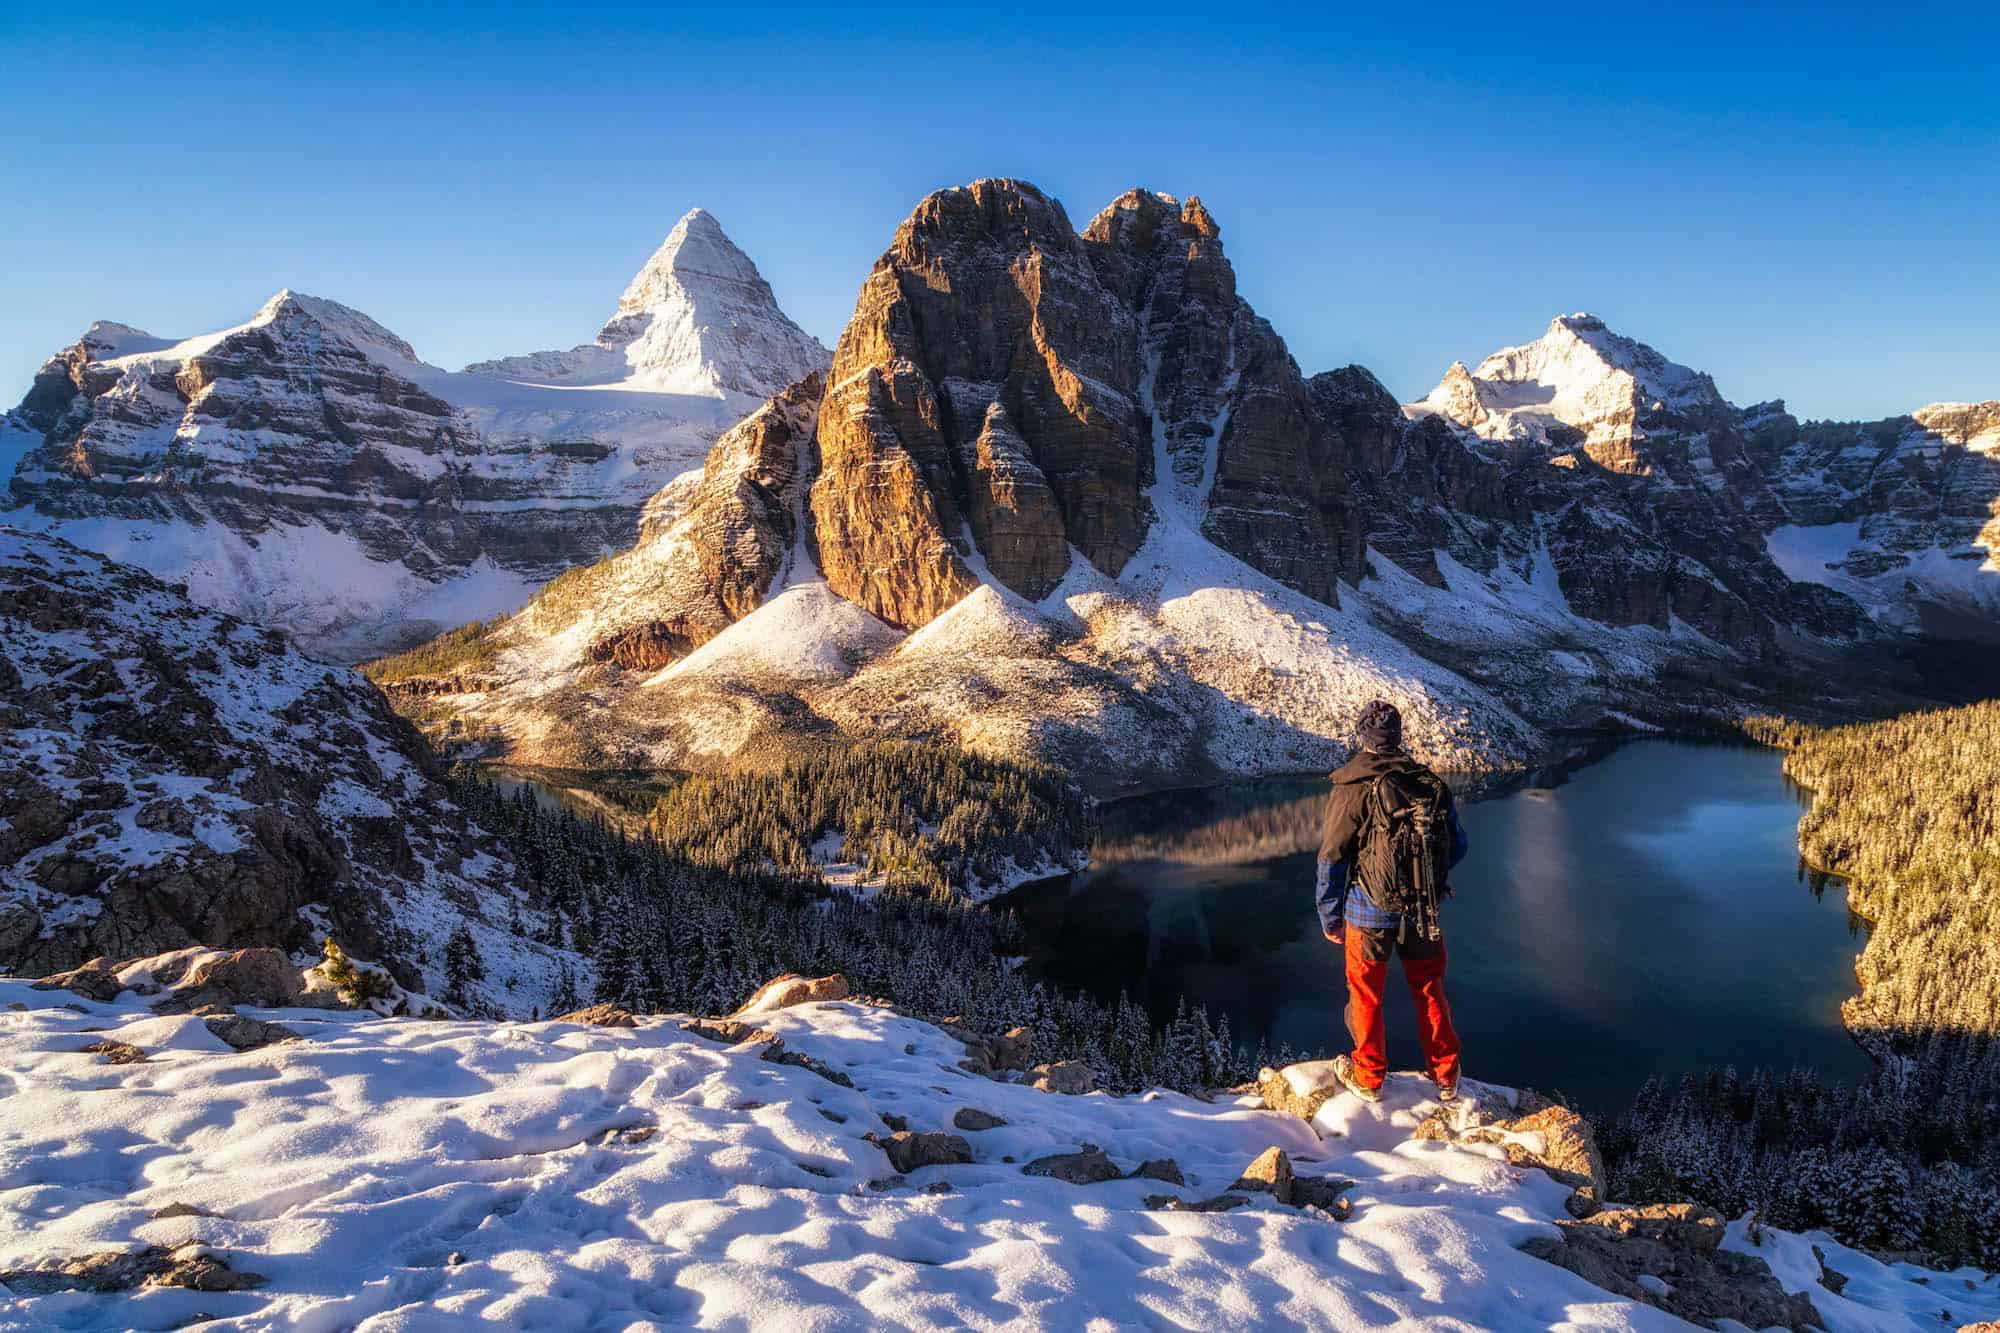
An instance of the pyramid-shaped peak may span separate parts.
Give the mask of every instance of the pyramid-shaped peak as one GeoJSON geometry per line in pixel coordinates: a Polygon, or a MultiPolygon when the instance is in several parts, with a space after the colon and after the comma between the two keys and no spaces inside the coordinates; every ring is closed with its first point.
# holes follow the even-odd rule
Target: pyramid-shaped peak
{"type": "Polygon", "coordinates": [[[684,290],[712,287],[736,289],[771,301],[769,290],[752,260],[735,245],[712,214],[698,207],[682,216],[659,247],[632,280],[619,303],[618,314],[625,315],[654,310],[673,301],[684,290]]]}

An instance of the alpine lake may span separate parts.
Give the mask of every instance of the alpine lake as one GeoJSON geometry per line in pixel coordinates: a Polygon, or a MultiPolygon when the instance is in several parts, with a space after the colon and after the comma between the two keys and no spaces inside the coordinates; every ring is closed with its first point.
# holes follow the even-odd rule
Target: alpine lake
{"type": "MultiPolygon", "coordinates": [[[[1670,1082],[1701,1067],[1813,1067],[1832,1079],[1863,1075],[1869,1061],[1841,1026],[1840,1003],[1857,990],[1853,966],[1867,927],[1846,910],[1844,885],[1804,870],[1795,837],[1806,797],[1784,779],[1779,751],[1738,745],[1641,739],[1595,750],[1569,765],[1498,783],[1453,783],[1470,846],[1442,915],[1450,962],[1446,983],[1469,1077],[1559,1092],[1587,1110],[1615,1112],[1653,1075],[1670,1082]]],[[[1228,1018],[1237,1041],[1311,1053],[1346,1049],[1342,953],[1323,939],[1312,902],[1320,818],[1328,783],[1323,777],[1276,779],[1136,798],[1108,804],[1090,867],[1074,875],[1024,886],[996,901],[1021,916],[1033,953],[1027,966],[1046,980],[1113,998],[1122,990],[1165,1021],[1182,1000],[1228,1018]]],[[[1412,1007],[1393,962],[1386,1009],[1392,1067],[1420,1068],[1412,1007]]]]}

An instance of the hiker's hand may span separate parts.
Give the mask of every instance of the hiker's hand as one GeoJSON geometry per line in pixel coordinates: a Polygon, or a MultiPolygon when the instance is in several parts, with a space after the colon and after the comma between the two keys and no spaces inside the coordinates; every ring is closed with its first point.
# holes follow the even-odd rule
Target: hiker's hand
{"type": "Polygon", "coordinates": [[[1333,929],[1323,929],[1324,938],[1330,943],[1338,945],[1344,944],[1344,927],[1338,927],[1333,929]]]}

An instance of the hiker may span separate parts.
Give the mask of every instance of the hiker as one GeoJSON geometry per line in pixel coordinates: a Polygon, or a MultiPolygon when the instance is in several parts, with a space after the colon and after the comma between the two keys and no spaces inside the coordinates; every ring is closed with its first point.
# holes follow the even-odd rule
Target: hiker
{"type": "Polygon", "coordinates": [[[1335,1058],[1334,1069],[1342,1084],[1364,1100],[1376,1103],[1388,1068],[1382,1005],[1390,955],[1397,952],[1416,1007],[1423,1056],[1442,1103],[1456,1100],[1460,1072],[1460,1047],[1442,984],[1448,958],[1439,923],[1439,904],[1450,892],[1446,873],[1464,857],[1468,845],[1447,784],[1402,750],[1402,719],[1394,705],[1378,700],[1365,705],[1356,721],[1362,750],[1333,774],[1318,857],[1316,902],[1325,939],[1344,946],[1347,989],[1346,1023],[1354,1044],[1352,1054],[1335,1058]]]}

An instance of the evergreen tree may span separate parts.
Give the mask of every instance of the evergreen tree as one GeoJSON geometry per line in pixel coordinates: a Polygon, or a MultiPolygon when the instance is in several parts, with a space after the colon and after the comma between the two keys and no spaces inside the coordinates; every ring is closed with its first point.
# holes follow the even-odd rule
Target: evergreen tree
{"type": "Polygon", "coordinates": [[[470,1003],[470,986],[486,978],[486,969],[476,943],[466,927],[461,923],[448,938],[445,949],[445,1001],[460,1008],[470,1003]]]}

